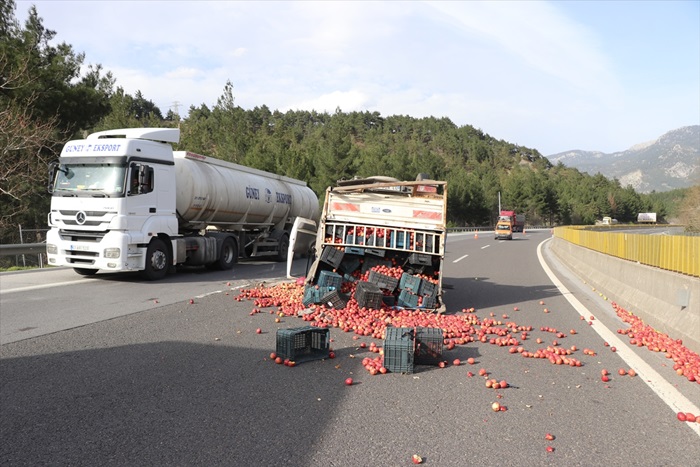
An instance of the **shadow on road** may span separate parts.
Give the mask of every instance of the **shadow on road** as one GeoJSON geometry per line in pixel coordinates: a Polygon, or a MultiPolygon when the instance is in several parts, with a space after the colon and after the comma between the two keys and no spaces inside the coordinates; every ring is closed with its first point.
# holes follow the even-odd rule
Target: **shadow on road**
{"type": "Polygon", "coordinates": [[[270,353],[240,347],[194,344],[178,342],[161,342],[0,360],[1,432],[0,465],[36,465],[43,464],[84,465],[113,463],[119,465],[193,465],[197,464],[256,465],[307,465],[306,458],[318,454],[301,448],[312,447],[342,398],[345,389],[332,371],[318,371],[321,365],[332,365],[333,360],[307,362],[290,369],[265,360],[270,353]]]}

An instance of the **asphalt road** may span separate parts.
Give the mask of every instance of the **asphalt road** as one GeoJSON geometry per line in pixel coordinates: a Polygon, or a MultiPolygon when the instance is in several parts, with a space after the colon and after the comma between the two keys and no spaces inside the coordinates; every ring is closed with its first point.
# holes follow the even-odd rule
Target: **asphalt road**
{"type": "Polygon", "coordinates": [[[360,365],[367,351],[349,333],[330,330],[338,358],[308,362],[289,368],[269,362],[277,329],[305,325],[298,318],[285,318],[278,324],[268,312],[250,315],[254,303],[235,301],[236,288],[259,279],[271,280],[284,274],[260,264],[259,277],[228,277],[186,272],[158,285],[118,277],[82,279],[78,285],[36,288],[32,285],[12,285],[17,291],[7,293],[8,276],[0,276],[2,336],[15,336],[0,346],[0,465],[104,465],[393,466],[410,465],[413,453],[421,454],[425,465],[446,466],[483,465],[697,465],[700,454],[700,431],[676,420],[674,409],[651,388],[658,373],[681,396],[699,405],[699,388],[674,374],[660,355],[621,345],[615,354],[603,345],[602,329],[626,327],[614,316],[610,304],[552,260],[545,245],[540,252],[571,292],[561,294],[539,262],[537,249],[550,233],[531,231],[510,241],[495,241],[491,235],[450,235],[444,277],[448,314],[473,306],[480,318],[509,316],[509,320],[535,328],[523,345],[530,351],[545,346],[534,343],[537,337],[552,340],[552,333],[540,331],[541,326],[555,327],[567,334],[560,345],[596,349],[594,358],[577,353],[583,367],[567,367],[508,353],[507,348],[479,342],[457,347],[444,353],[446,360],[476,358],[474,366],[418,367],[413,375],[390,374],[371,377],[360,365]],[[73,309],[86,317],[80,323],[54,324],[35,337],[19,338],[17,326],[30,327],[15,315],[9,332],[5,308],[16,310],[23,300],[40,327],[51,315],[70,316],[73,309]],[[617,376],[616,372],[639,354],[653,370],[634,378],[617,376]],[[493,378],[508,380],[510,387],[499,391],[486,388],[482,376],[467,377],[484,367],[493,378]],[[597,320],[589,326],[568,300],[574,295],[597,320]],[[603,367],[614,373],[609,384],[599,380],[603,367]],[[491,405],[495,400],[508,407],[506,412],[492,412],[491,405]],[[105,303],[111,311],[100,320],[99,310],[105,303]],[[350,375],[357,381],[351,387],[342,383],[350,375]],[[192,305],[188,303],[194,289],[200,292],[192,305]],[[544,440],[545,433],[553,433],[555,440],[544,440]]]}

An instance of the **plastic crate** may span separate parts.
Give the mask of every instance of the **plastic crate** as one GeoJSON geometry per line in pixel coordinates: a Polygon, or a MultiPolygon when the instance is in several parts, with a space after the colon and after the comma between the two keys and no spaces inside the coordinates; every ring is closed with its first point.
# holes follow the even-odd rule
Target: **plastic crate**
{"type": "Polygon", "coordinates": [[[418,308],[418,300],[419,296],[410,292],[411,291],[403,289],[399,294],[397,302],[397,305],[402,307],[409,308],[418,308]]]}
{"type": "Polygon", "coordinates": [[[363,274],[370,270],[374,267],[379,265],[383,265],[389,267],[393,266],[390,260],[373,256],[366,256],[362,263],[362,267],[361,271],[363,274]]]}
{"type": "Polygon", "coordinates": [[[303,327],[277,330],[276,339],[276,351],[277,355],[285,359],[298,363],[306,361],[326,358],[329,354],[330,333],[328,329],[309,326],[303,327]]]}
{"type": "Polygon", "coordinates": [[[386,252],[382,249],[372,249],[368,248],[366,249],[365,250],[365,254],[373,255],[379,257],[384,257],[386,252]]]}
{"type": "Polygon", "coordinates": [[[364,308],[379,309],[381,308],[383,295],[380,288],[375,284],[364,281],[357,282],[357,284],[354,296],[359,306],[364,308]]]}
{"type": "Polygon", "coordinates": [[[322,287],[331,287],[340,288],[342,284],[342,275],[338,274],[331,271],[324,270],[319,273],[318,285],[322,287]]]}
{"type": "Polygon", "coordinates": [[[304,291],[304,295],[302,301],[305,306],[309,306],[312,304],[316,304],[321,302],[321,297],[336,289],[335,287],[323,287],[311,285],[307,285],[304,291]]]}
{"type": "Polygon", "coordinates": [[[419,305],[420,308],[432,309],[436,308],[437,304],[437,297],[426,296],[425,297],[421,297],[421,302],[419,305]]]}
{"type": "Polygon", "coordinates": [[[413,254],[409,255],[408,262],[413,265],[417,265],[428,266],[432,264],[432,258],[430,255],[415,253],[411,253],[413,254]]]}
{"type": "Polygon", "coordinates": [[[443,359],[443,350],[444,334],[442,329],[438,328],[430,328],[420,327],[415,329],[415,354],[414,363],[422,365],[438,365],[443,359]]]}
{"type": "Polygon", "coordinates": [[[346,274],[350,274],[359,268],[361,264],[361,260],[357,256],[351,255],[345,255],[340,265],[340,269],[346,274]]]}
{"type": "Polygon", "coordinates": [[[331,245],[325,245],[323,248],[320,260],[330,265],[335,268],[338,268],[343,260],[344,252],[331,245]]]}
{"type": "Polygon", "coordinates": [[[384,353],[383,358],[383,365],[389,372],[400,373],[407,373],[409,374],[414,372],[414,359],[415,351],[414,349],[413,328],[401,328],[387,327],[385,333],[385,338],[383,348],[384,353]]]}
{"type": "Polygon", "coordinates": [[[383,294],[382,299],[383,304],[387,305],[387,306],[391,307],[395,306],[396,302],[396,297],[393,295],[384,295],[383,294]]]}
{"type": "Polygon", "coordinates": [[[370,270],[369,274],[368,281],[369,282],[376,284],[379,288],[391,291],[395,290],[398,285],[399,280],[393,277],[380,273],[376,271],[370,270]]]}
{"type": "Polygon", "coordinates": [[[388,244],[393,248],[404,248],[405,243],[406,245],[405,239],[409,234],[406,232],[399,231],[394,234],[390,236],[388,244]]]}
{"type": "Polygon", "coordinates": [[[407,273],[403,273],[399,283],[399,288],[402,289],[411,291],[415,293],[418,293],[422,280],[419,276],[415,276],[407,273]]]}
{"type": "Polygon", "coordinates": [[[427,280],[421,279],[419,288],[417,292],[420,295],[426,297],[435,297],[437,294],[437,284],[427,280]]]}
{"type": "Polygon", "coordinates": [[[347,244],[354,245],[365,245],[364,241],[365,242],[364,236],[348,235],[347,235],[345,239],[345,243],[347,244]]]}
{"type": "Polygon", "coordinates": [[[366,253],[364,248],[354,247],[345,247],[345,252],[346,254],[350,254],[362,256],[366,253]]]}
{"type": "Polygon", "coordinates": [[[385,245],[385,237],[378,237],[370,236],[366,238],[365,245],[370,246],[379,246],[384,247],[385,245]]]}
{"type": "Polygon", "coordinates": [[[338,309],[343,309],[347,306],[348,298],[337,290],[332,290],[321,297],[320,303],[329,308],[338,309]]]}

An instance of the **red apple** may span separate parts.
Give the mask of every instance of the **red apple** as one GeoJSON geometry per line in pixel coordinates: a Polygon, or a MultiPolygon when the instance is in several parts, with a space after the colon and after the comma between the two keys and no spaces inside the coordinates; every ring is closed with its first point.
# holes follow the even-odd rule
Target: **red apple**
{"type": "Polygon", "coordinates": [[[349,377],[345,379],[345,385],[350,386],[353,384],[353,379],[350,377],[349,377]]]}

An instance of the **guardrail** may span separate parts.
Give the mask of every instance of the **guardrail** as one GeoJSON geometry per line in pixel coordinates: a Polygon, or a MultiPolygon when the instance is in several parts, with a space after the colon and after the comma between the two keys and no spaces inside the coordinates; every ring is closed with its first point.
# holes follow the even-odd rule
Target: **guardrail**
{"type": "Polygon", "coordinates": [[[25,244],[4,244],[0,245],[0,257],[4,256],[8,256],[24,254],[31,254],[46,253],[46,243],[27,243],[25,244]]]}
{"type": "Polygon", "coordinates": [[[623,232],[591,230],[588,226],[555,227],[554,235],[574,244],[596,251],[630,261],[695,277],[700,277],[700,237],[679,235],[649,235],[635,234],[623,232]]]}

